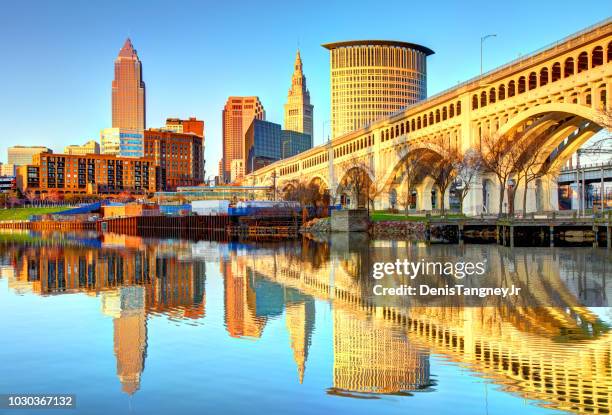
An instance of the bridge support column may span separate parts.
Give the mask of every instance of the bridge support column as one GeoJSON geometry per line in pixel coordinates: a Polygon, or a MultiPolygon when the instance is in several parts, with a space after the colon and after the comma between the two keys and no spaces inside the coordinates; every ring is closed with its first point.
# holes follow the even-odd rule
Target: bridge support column
{"type": "Polygon", "coordinates": [[[483,205],[484,201],[483,192],[483,176],[478,176],[473,178],[472,177],[472,182],[463,202],[463,205],[462,209],[464,214],[468,216],[475,216],[480,215],[483,211],[483,205]]]}
{"type": "Polygon", "coordinates": [[[536,190],[537,211],[559,211],[558,192],[558,187],[556,177],[544,177],[536,180],[536,190]]]}
{"type": "Polygon", "coordinates": [[[525,186],[524,182],[518,183],[516,189],[515,193],[514,208],[515,212],[524,211],[523,213],[524,215],[528,213],[535,212],[538,210],[538,204],[536,199],[538,192],[536,183],[533,181],[528,184],[527,191],[527,196],[525,209],[523,209],[523,198],[525,191],[525,186]]]}
{"type": "Polygon", "coordinates": [[[431,192],[433,188],[433,180],[428,177],[423,180],[423,182],[415,187],[417,194],[417,202],[416,209],[419,211],[432,211],[432,203],[431,192]]]}

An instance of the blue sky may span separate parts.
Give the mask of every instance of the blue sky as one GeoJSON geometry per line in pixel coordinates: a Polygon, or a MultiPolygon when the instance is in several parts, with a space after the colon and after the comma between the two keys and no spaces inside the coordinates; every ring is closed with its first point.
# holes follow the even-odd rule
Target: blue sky
{"type": "Polygon", "coordinates": [[[329,132],[329,56],[322,43],[353,39],[393,39],[423,44],[437,52],[428,60],[428,94],[433,94],[479,74],[480,36],[494,32],[498,36],[485,42],[484,65],[485,71],[557,40],[606,18],[612,9],[608,1],[520,1],[506,2],[484,1],[439,2],[379,1],[203,1],[192,2],[148,1],[101,2],[63,1],[3,1],[0,19],[0,124],[0,161],[6,162],[6,147],[16,144],[30,145],[44,144],[60,152],[66,144],[82,143],[91,138],[99,139],[99,130],[111,125],[111,86],[114,60],[126,37],[130,37],[143,63],[143,75],[147,88],[147,127],[160,127],[168,116],[195,116],[206,121],[207,174],[215,175],[221,152],[221,112],[228,95],[258,95],[265,106],[268,120],[282,124],[284,103],[289,86],[295,52],[299,43],[315,113],[315,145],[322,142],[322,131],[329,132]]]}

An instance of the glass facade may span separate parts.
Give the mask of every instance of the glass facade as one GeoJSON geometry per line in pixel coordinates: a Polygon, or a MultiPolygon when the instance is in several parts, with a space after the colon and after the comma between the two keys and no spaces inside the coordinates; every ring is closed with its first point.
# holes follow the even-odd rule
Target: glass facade
{"type": "Polygon", "coordinates": [[[244,142],[245,144],[244,152],[245,158],[245,175],[274,162],[281,159],[281,125],[270,122],[254,119],[246,133],[244,142]]]}
{"type": "Polygon", "coordinates": [[[312,139],[311,135],[294,131],[286,130],[282,130],[281,135],[281,158],[286,158],[291,157],[312,148],[312,139]]]}
{"type": "Polygon", "coordinates": [[[143,134],[139,132],[115,128],[108,128],[101,131],[102,154],[106,154],[115,155],[121,157],[143,157],[144,153],[144,141],[143,134]]]}

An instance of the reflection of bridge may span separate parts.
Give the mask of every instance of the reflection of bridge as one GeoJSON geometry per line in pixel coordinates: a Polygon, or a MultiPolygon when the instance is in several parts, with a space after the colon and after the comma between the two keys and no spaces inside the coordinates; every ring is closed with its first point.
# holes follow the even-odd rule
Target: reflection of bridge
{"type": "MultiPolygon", "coordinates": [[[[556,184],[554,178],[563,164],[580,146],[601,129],[602,110],[612,108],[609,98],[612,92],[612,20],[608,20],[556,43],[552,46],[516,60],[479,77],[470,80],[363,128],[336,138],[325,144],[258,170],[245,179],[252,185],[271,185],[276,182],[281,190],[295,182],[307,179],[327,188],[333,197],[338,196],[345,186],[340,186],[347,178],[347,172],[355,168],[365,170],[369,177],[380,186],[380,195],[376,201],[379,208],[389,207],[390,194],[404,190],[404,160],[411,154],[424,153],[430,163],[440,157],[440,145],[457,148],[462,152],[479,147],[483,136],[493,136],[510,141],[514,133],[521,130],[523,140],[543,148],[543,170],[550,174],[529,190],[528,211],[558,209],[556,184]]],[[[464,205],[465,213],[476,214],[486,210],[496,214],[499,199],[496,180],[489,174],[483,174],[475,180],[464,205]]],[[[425,176],[415,188],[417,195],[417,210],[428,210],[432,208],[433,179],[425,176]]],[[[442,199],[438,194],[434,200],[438,207],[442,201],[448,204],[448,194],[442,199]]]]}
{"type": "MultiPolygon", "coordinates": [[[[375,307],[364,299],[363,280],[363,253],[331,255],[329,262],[317,268],[310,267],[308,260],[298,261],[289,254],[278,254],[255,256],[249,260],[249,267],[266,278],[320,299],[333,300],[335,334],[334,339],[335,357],[334,387],[357,392],[383,390],[388,393],[402,391],[402,385],[423,385],[429,376],[426,363],[416,363],[420,357],[416,344],[489,376],[506,389],[531,399],[551,402],[556,408],[583,413],[608,413],[612,408],[612,334],[601,332],[595,315],[581,306],[563,287],[563,283],[553,283],[560,278],[560,268],[552,258],[530,257],[517,258],[508,263],[508,258],[489,258],[491,269],[508,270],[508,277],[514,281],[537,280],[538,292],[544,296],[545,288],[552,289],[567,303],[567,308],[510,306],[502,307],[416,307],[409,308],[375,307]],[[369,321],[369,331],[384,330],[390,344],[402,332],[409,338],[401,348],[398,342],[388,353],[400,353],[410,371],[402,374],[392,371],[385,372],[385,361],[381,359],[379,371],[359,371],[344,362],[345,357],[355,363],[359,354],[344,356],[349,352],[343,339],[336,339],[336,335],[354,337],[353,345],[363,343],[354,320],[369,321]]],[[[376,361],[376,345],[370,343],[369,360],[376,361]]],[[[369,341],[376,341],[372,334],[369,341]]]]}

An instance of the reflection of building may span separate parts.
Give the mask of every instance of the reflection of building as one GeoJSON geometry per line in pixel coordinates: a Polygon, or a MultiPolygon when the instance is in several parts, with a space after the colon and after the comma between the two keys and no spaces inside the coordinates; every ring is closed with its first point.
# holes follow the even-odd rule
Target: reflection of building
{"type": "Polygon", "coordinates": [[[81,145],[69,145],[64,148],[64,154],[76,155],[95,154],[100,154],[100,145],[94,140],[88,140],[85,144],[81,145]]]}
{"type": "Polygon", "coordinates": [[[332,138],[362,128],[367,124],[426,98],[426,57],[434,53],[430,49],[416,44],[394,41],[365,40],[333,43],[322,45],[330,51],[331,59],[331,106],[332,138]]]}
{"type": "Polygon", "coordinates": [[[147,344],[147,332],[145,308],[145,290],[140,286],[131,286],[129,287],[121,287],[117,291],[105,292],[102,297],[102,307],[105,314],[113,317],[114,337],[114,350],[117,361],[117,374],[122,385],[122,390],[131,395],[140,388],[140,378],[143,370],[147,344]]]}
{"type": "Polygon", "coordinates": [[[244,160],[245,164],[244,169],[246,174],[268,165],[281,158],[281,126],[271,122],[255,119],[251,124],[245,134],[244,141],[244,160]]]}
{"type": "Polygon", "coordinates": [[[284,107],[284,129],[297,132],[303,133],[313,137],[313,105],[310,104],[310,95],[306,83],[306,78],[303,73],[302,62],[299,50],[297,51],[294,67],[294,72],[292,76],[292,83],[288,93],[287,101],[284,107]]]}
{"type": "Polygon", "coordinates": [[[122,129],[135,131],[137,133],[142,133],[146,125],[145,88],[145,84],[142,78],[142,67],[136,51],[133,47],[130,39],[127,39],[124,44],[115,62],[114,80],[112,82],[112,127],[122,129]]]}
{"type": "Polygon", "coordinates": [[[298,371],[298,378],[300,383],[304,383],[303,382],[311,339],[314,330],[315,312],[314,300],[310,300],[293,303],[289,302],[286,306],[286,324],[290,339],[291,346],[298,371]]]}
{"type": "Polygon", "coordinates": [[[265,120],[265,112],[263,106],[258,97],[229,97],[223,111],[223,157],[222,155],[223,174],[222,181],[227,184],[230,180],[232,161],[238,159],[243,160],[245,156],[243,152],[244,146],[244,135],[254,119],[265,120]]]}
{"type": "Polygon", "coordinates": [[[143,247],[141,238],[104,235],[104,248],[94,249],[84,246],[62,246],[41,244],[23,245],[20,250],[10,251],[0,244],[0,252],[7,253],[13,266],[0,268],[0,278],[8,278],[10,287],[20,292],[30,291],[42,295],[52,295],[81,292],[95,295],[100,292],[103,314],[113,317],[114,347],[117,360],[117,374],[126,393],[132,394],[139,389],[146,354],[147,340],[146,314],[150,312],[167,315],[175,320],[186,319],[193,321],[203,318],[205,313],[205,263],[176,259],[177,255],[191,256],[191,245],[183,243],[160,244],[143,247]]]}
{"type": "Polygon", "coordinates": [[[405,336],[395,332],[389,327],[378,327],[366,318],[359,318],[349,311],[338,305],[333,307],[334,343],[334,368],[333,387],[339,390],[362,393],[396,393],[418,389],[429,385],[430,379],[428,354],[411,344],[405,336]]]}
{"type": "Polygon", "coordinates": [[[33,158],[36,154],[45,153],[52,153],[53,151],[49,148],[42,146],[12,146],[7,149],[7,153],[8,157],[7,163],[17,166],[32,164],[33,162],[33,158]]]}
{"type": "Polygon", "coordinates": [[[228,261],[221,261],[221,269],[224,279],[225,326],[231,337],[249,337],[260,338],[267,320],[263,317],[256,316],[256,294],[249,282],[246,273],[245,265],[231,259],[228,261]]]}

